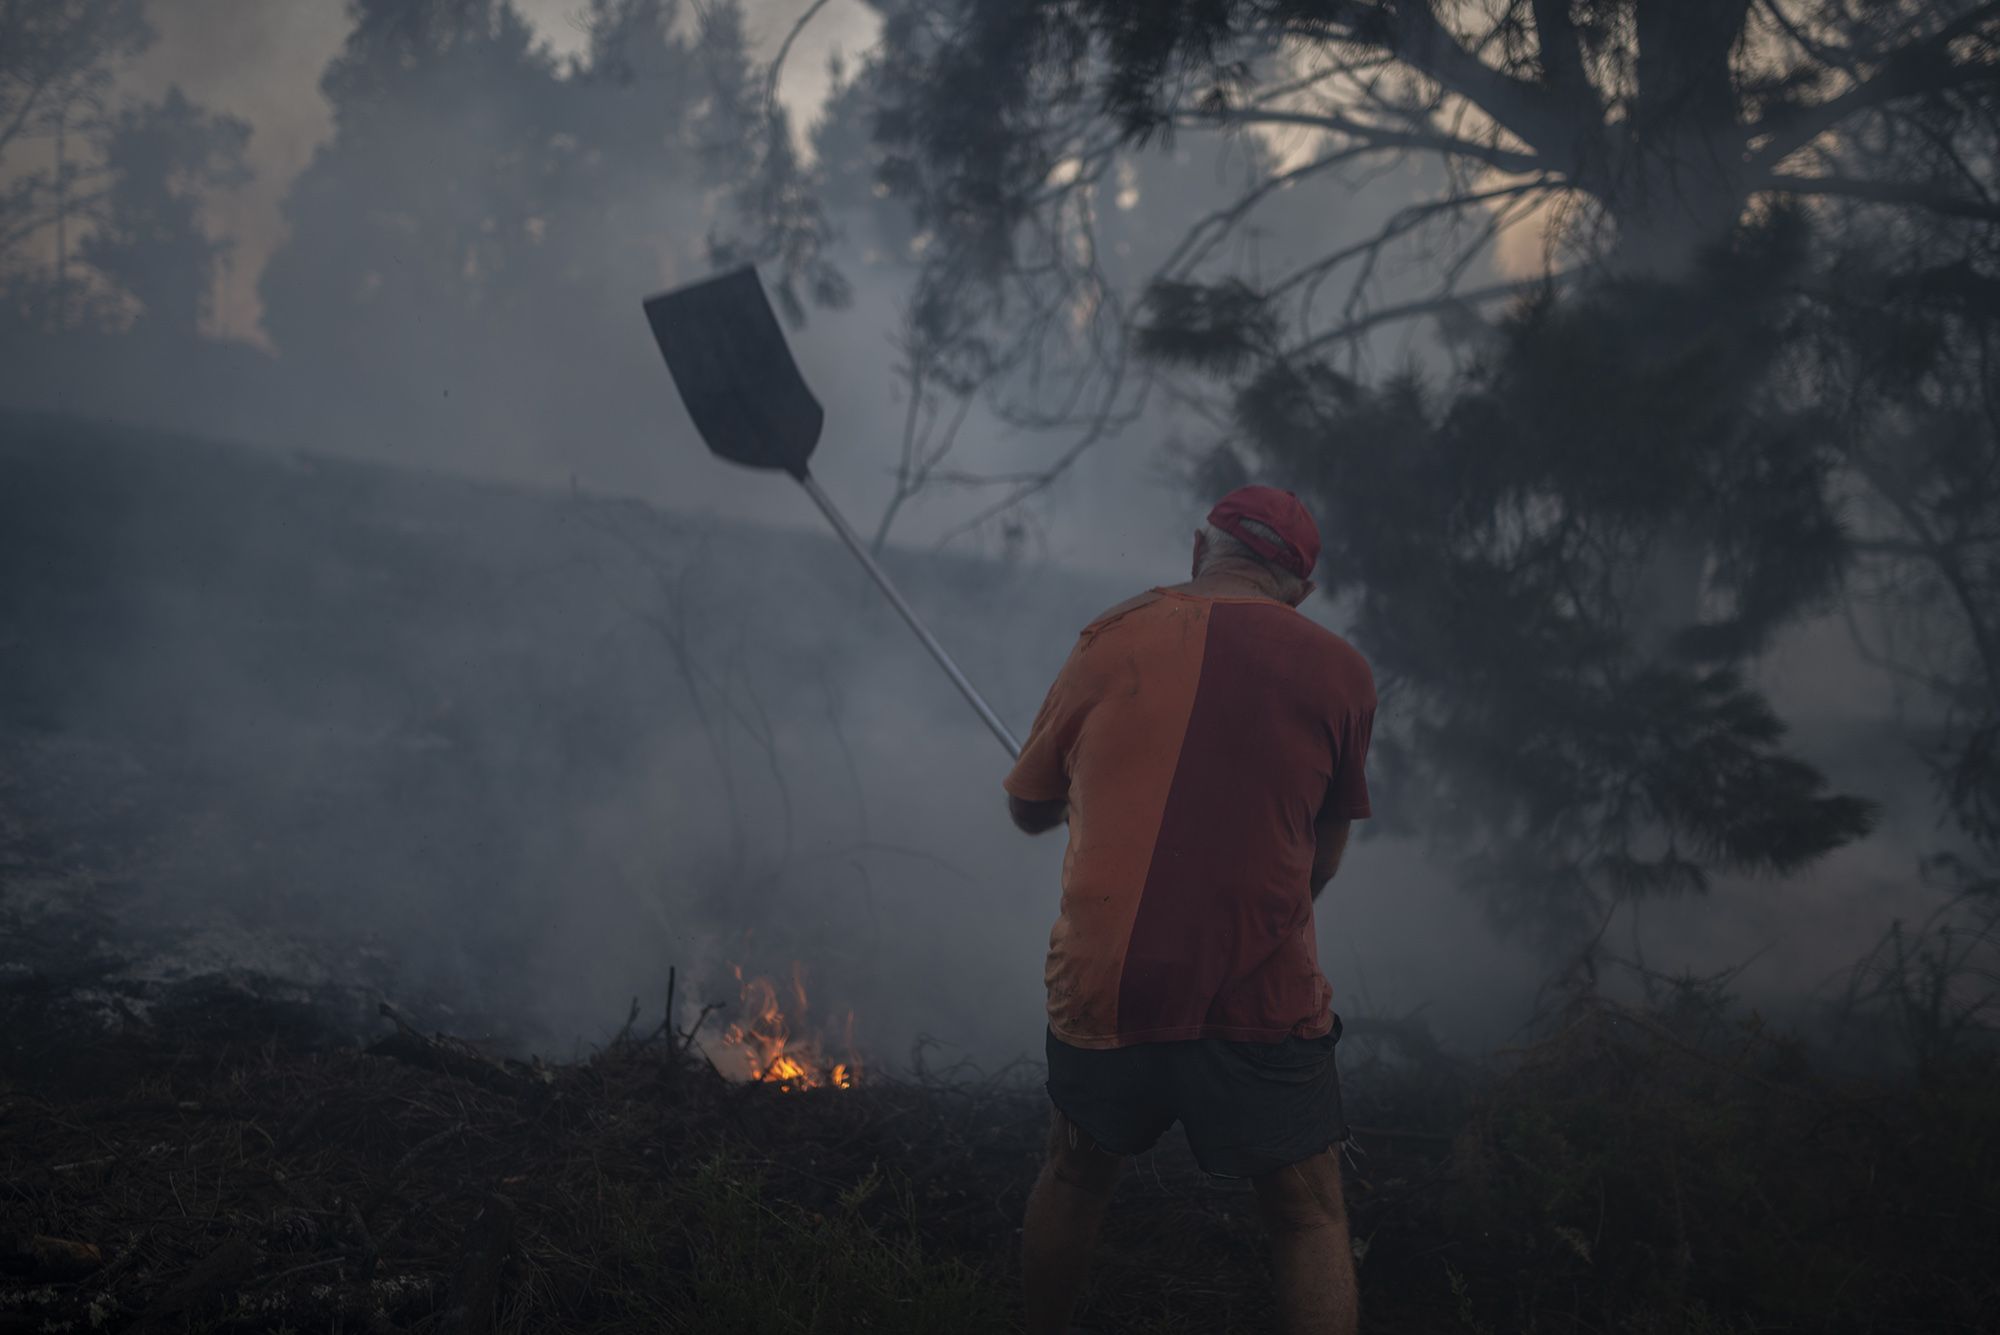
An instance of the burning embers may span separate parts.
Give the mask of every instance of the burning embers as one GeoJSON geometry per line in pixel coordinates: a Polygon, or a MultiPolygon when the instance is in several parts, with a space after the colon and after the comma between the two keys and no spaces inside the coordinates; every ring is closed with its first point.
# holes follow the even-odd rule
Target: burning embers
{"type": "Polygon", "coordinates": [[[739,986],[739,1017],[727,1025],[717,1063],[725,1075],[755,1083],[767,1083],[792,1091],[825,1087],[852,1088],[861,1070],[854,1055],[852,1010],[841,1021],[839,1050],[845,1059],[833,1059],[824,1032],[808,1028],[809,1006],[801,964],[793,962],[788,987],[781,996],[780,987],[766,976],[745,978],[741,965],[731,967],[739,986]]]}

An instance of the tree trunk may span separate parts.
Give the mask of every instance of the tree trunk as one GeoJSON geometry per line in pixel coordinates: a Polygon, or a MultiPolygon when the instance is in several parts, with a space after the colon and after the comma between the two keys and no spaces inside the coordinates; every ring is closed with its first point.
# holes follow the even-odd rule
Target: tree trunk
{"type": "MultiPolygon", "coordinates": [[[[1637,88],[1626,122],[1609,127],[1614,153],[1587,184],[1606,209],[1617,232],[1604,264],[1611,277],[1672,282],[1692,277],[1705,253],[1726,243],[1748,205],[1745,142],[1731,56],[1743,37],[1751,0],[1639,0],[1636,6],[1637,88]]],[[[1709,546],[1694,517],[1664,533],[1638,577],[1631,627],[1635,654],[1646,660],[1665,654],[1676,636],[1702,620],[1709,546]]]]}
{"type": "Polygon", "coordinates": [[[1661,170],[1644,171],[1638,180],[1611,198],[1609,211],[1617,233],[1605,265],[1613,276],[1673,281],[1692,276],[1704,252],[1725,243],[1747,205],[1747,191],[1720,171],[1679,170],[1670,158],[1661,170]]]}
{"type": "Polygon", "coordinates": [[[1594,188],[1618,228],[1609,263],[1614,273],[1672,280],[1689,274],[1704,249],[1725,240],[1746,206],[1745,143],[1731,57],[1744,32],[1750,0],[1640,0],[1636,10],[1637,88],[1626,123],[1612,127],[1619,148],[1594,188]]]}

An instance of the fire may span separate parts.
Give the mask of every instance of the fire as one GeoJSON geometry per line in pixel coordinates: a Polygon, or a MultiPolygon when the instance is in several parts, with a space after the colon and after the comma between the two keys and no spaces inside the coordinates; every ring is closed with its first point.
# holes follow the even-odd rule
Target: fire
{"type": "Polygon", "coordinates": [[[802,965],[793,962],[789,988],[790,1014],[781,1002],[779,986],[766,976],[745,978],[741,965],[731,966],[739,988],[740,1016],[728,1025],[722,1038],[727,1053],[739,1066],[743,1079],[755,1083],[771,1083],[788,1092],[822,1087],[853,1088],[861,1071],[853,1053],[853,1013],[847,1013],[842,1028],[845,1060],[830,1060],[822,1036],[807,1029],[808,1002],[802,965]]]}

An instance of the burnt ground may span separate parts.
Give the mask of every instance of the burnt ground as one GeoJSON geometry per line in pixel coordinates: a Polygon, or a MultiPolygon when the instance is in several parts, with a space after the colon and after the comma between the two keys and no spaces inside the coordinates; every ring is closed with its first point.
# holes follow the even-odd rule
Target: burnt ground
{"type": "MultiPolygon", "coordinates": [[[[53,994],[17,986],[8,994],[6,1082],[0,1085],[0,1330],[1007,1330],[1015,1323],[1011,1262],[1046,1114],[1033,1072],[939,1071],[806,1092],[723,1081],[681,1035],[627,1033],[585,1061],[561,1066],[501,1061],[391,1025],[370,1051],[311,1028],[308,1015],[241,994],[187,995],[107,1032],[69,1013],[53,994]]],[[[1266,1273],[1244,1186],[1203,1179],[1176,1140],[1139,1163],[1121,1189],[1086,1324],[1105,1332],[1269,1329],[1266,1273]]],[[[1440,1153],[1400,1154],[1392,1138],[1371,1136],[1370,1163],[1355,1180],[1357,1229],[1388,1251],[1400,1200],[1438,1172],[1440,1153]]],[[[1396,1302],[1423,1329],[1450,1325],[1444,1287],[1427,1303],[1396,1302]]],[[[1446,1138],[1414,1137],[1411,1144],[1441,1153],[1446,1138]]]]}
{"type": "MultiPolygon", "coordinates": [[[[963,1068],[868,1076],[857,1088],[796,1090],[723,1080],[707,1062],[701,1040],[637,1022],[587,1059],[561,1064],[513,1060],[385,1018],[359,1041],[308,1005],[261,1000],[242,982],[175,985],[112,1023],[47,981],[15,977],[5,990],[0,1129],[0,1331],[1001,1331],[1016,1328],[1012,1254],[1046,1112],[1032,1067],[987,1074],[963,1068]]],[[[1580,993],[1536,1046],[1475,1069],[1378,1032],[1345,1065],[1357,1135],[1347,1188],[1370,1331],[1988,1331],[1999,1308],[2000,1084],[1989,1061],[1972,1060],[1887,1088],[1818,1079],[1795,1044],[1738,1021],[1696,1024],[1685,1006],[1640,1011],[1580,993]]],[[[1101,1333],[1271,1330],[1266,1264],[1244,1185],[1203,1179],[1175,1134],[1125,1176],[1082,1325],[1101,1333]]]]}

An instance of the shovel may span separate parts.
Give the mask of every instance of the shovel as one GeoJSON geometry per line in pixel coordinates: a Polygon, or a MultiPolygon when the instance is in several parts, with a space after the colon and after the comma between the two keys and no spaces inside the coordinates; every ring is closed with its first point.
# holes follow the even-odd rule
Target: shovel
{"type": "Polygon", "coordinates": [[[818,442],[824,419],[823,409],[804,382],[754,268],[746,266],[720,276],[651,297],[643,303],[650,326],[694,424],[713,455],[755,469],[784,471],[801,485],[860,563],[1011,756],[1018,757],[1021,745],[904,598],[808,470],[808,461],[818,442]]]}

